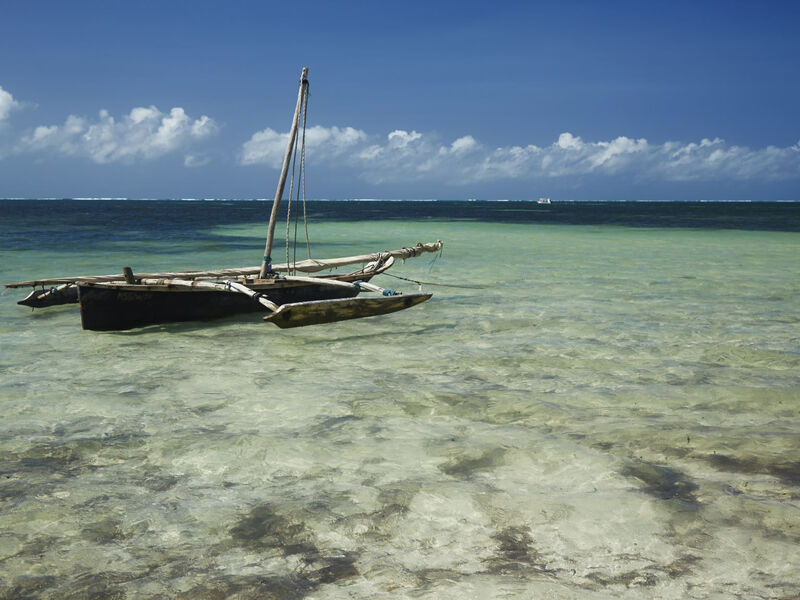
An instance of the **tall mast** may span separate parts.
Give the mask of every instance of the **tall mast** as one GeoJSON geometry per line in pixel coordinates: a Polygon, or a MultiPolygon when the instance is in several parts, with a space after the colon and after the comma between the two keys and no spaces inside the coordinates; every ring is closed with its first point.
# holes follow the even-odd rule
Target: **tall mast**
{"type": "Polygon", "coordinates": [[[260,272],[259,278],[263,279],[272,271],[271,266],[271,251],[273,243],[274,233],[277,220],[279,207],[283,193],[293,148],[294,148],[303,99],[307,92],[308,86],[307,74],[309,69],[305,66],[302,71],[296,107],[289,136],[286,152],[280,177],[271,211],[263,261],[260,272]]]}

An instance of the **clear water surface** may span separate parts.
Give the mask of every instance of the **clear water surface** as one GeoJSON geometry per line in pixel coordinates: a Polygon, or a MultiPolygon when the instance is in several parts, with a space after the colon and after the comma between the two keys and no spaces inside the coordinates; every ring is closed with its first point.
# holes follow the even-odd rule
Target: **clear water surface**
{"type": "MultiPolygon", "coordinates": [[[[32,311],[16,305],[22,290],[4,292],[0,307],[0,598],[661,598],[787,598],[800,596],[800,245],[797,205],[751,205],[607,205],[547,207],[526,204],[316,203],[311,231],[315,256],[340,256],[444,239],[445,252],[399,263],[391,273],[423,282],[435,297],[424,305],[390,316],[282,331],[252,315],[208,323],[184,323],[116,333],[83,332],[75,306],[32,311]]],[[[111,273],[128,264],[137,270],[257,265],[263,245],[265,203],[0,202],[0,279],[5,282],[45,276],[111,273]]],[[[383,276],[376,283],[412,291],[416,284],[383,276]]]]}

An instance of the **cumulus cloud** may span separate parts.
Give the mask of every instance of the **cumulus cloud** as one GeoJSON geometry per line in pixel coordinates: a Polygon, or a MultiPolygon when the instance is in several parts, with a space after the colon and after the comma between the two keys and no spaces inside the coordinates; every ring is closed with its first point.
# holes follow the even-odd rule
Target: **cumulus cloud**
{"type": "Polygon", "coordinates": [[[211,158],[204,154],[187,154],[184,158],[184,166],[191,168],[200,167],[205,166],[211,162],[211,158]]]}
{"type": "Polygon", "coordinates": [[[12,94],[4,90],[2,86],[0,86],[0,124],[9,117],[12,110],[19,107],[20,103],[13,98],[12,94]]]}
{"type": "Polygon", "coordinates": [[[442,148],[439,152],[448,152],[462,154],[478,148],[478,142],[471,136],[467,135],[459,138],[453,141],[449,149],[442,148]]]}
{"type": "MultiPolygon", "coordinates": [[[[213,119],[204,115],[197,119],[190,118],[181,107],[173,107],[169,113],[163,113],[154,106],[133,108],[128,114],[116,120],[107,110],[101,110],[96,120],[92,120],[74,115],[69,116],[62,125],[39,126],[20,140],[19,151],[54,151],[64,155],[88,157],[96,163],[129,162],[152,159],[189,147],[194,143],[216,133],[218,128],[213,119]]],[[[196,161],[187,157],[187,165],[196,161]]]]}
{"type": "MultiPolygon", "coordinates": [[[[306,130],[306,155],[308,160],[312,160],[318,156],[323,160],[339,157],[354,147],[363,143],[368,138],[365,132],[349,127],[330,127],[314,126],[306,130]]],[[[277,169],[282,165],[290,133],[279,133],[269,127],[252,135],[250,139],[243,144],[240,154],[240,162],[245,165],[265,163],[277,169]]]]}
{"type": "MultiPolygon", "coordinates": [[[[468,134],[447,143],[435,135],[397,129],[380,138],[352,128],[316,127],[306,140],[313,140],[315,162],[351,169],[363,179],[373,183],[421,180],[467,184],[502,179],[529,180],[560,177],[625,176],[639,181],[752,180],[772,180],[800,178],[800,143],[782,148],[771,146],[755,149],[729,144],[721,139],[703,139],[698,142],[676,142],[652,143],[645,139],[622,136],[606,141],[587,141],[569,132],[562,133],[549,145],[487,147],[468,134]]],[[[240,158],[243,164],[267,163],[276,168],[281,164],[288,136],[268,129],[253,135],[243,146],[240,158]]]]}

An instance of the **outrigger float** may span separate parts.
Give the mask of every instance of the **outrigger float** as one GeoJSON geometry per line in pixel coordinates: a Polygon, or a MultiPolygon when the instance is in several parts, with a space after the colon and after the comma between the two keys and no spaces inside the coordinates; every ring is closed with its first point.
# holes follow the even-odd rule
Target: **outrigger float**
{"type": "MultiPolygon", "coordinates": [[[[296,156],[300,113],[304,114],[300,154],[304,155],[305,126],[308,92],[308,69],[304,67],[284,161],[270,215],[263,265],[256,267],[201,271],[183,271],[134,274],[131,268],[125,267],[121,275],[81,276],[32,280],[6,284],[7,288],[34,287],[33,291],[17,304],[38,308],[77,302],[80,306],[81,321],[84,329],[106,331],[123,330],[163,323],[214,319],[238,314],[266,312],[263,320],[284,328],[326,323],[392,313],[427,301],[433,294],[424,292],[404,294],[374,285],[369,280],[392,267],[396,259],[404,260],[424,253],[441,251],[443,242],[421,243],[396,250],[330,259],[309,259],[292,262],[282,264],[272,265],[271,254],[278,213],[292,156],[296,156]],[[296,273],[315,273],[361,263],[362,267],[349,273],[309,276],[296,273]],[[362,298],[357,296],[362,292],[373,292],[377,296],[362,298]]],[[[304,166],[301,158],[300,177],[304,166]]]]}

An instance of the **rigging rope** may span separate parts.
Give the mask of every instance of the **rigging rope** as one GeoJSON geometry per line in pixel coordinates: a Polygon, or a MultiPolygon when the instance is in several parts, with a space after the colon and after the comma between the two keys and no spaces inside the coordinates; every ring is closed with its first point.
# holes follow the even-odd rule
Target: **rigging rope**
{"type": "Polygon", "coordinates": [[[306,180],[305,161],[305,139],[308,99],[310,94],[308,84],[306,87],[306,99],[303,117],[303,131],[302,136],[301,159],[302,187],[303,205],[303,213],[306,242],[308,259],[311,259],[310,238],[309,238],[307,217],[306,202],[306,188],[305,184],[306,180]]]}
{"type": "Polygon", "coordinates": [[[418,285],[425,285],[441,287],[463,288],[468,289],[484,289],[491,286],[483,285],[470,285],[448,284],[420,281],[392,274],[385,271],[379,274],[382,275],[415,283],[418,285]]]}
{"type": "Polygon", "coordinates": [[[295,140],[292,162],[292,173],[287,210],[286,233],[285,237],[286,245],[286,264],[290,269],[290,273],[295,273],[297,246],[297,223],[299,216],[295,214],[293,239],[290,235],[291,215],[291,206],[294,195],[294,181],[297,162],[298,145],[300,149],[300,163],[297,172],[297,199],[299,203],[302,190],[303,217],[304,221],[308,258],[311,259],[310,241],[308,232],[305,184],[305,141],[309,88],[308,82],[306,81],[302,98],[303,114],[302,134],[300,144],[295,140]],[[290,262],[290,239],[293,247],[292,259],[290,262]]]}
{"type": "Polygon", "coordinates": [[[295,136],[292,160],[292,173],[290,183],[290,187],[287,205],[287,214],[285,240],[286,252],[286,262],[289,275],[294,273],[289,259],[290,257],[290,233],[291,211],[291,207],[293,195],[295,171],[297,162],[297,139],[295,136]]]}

